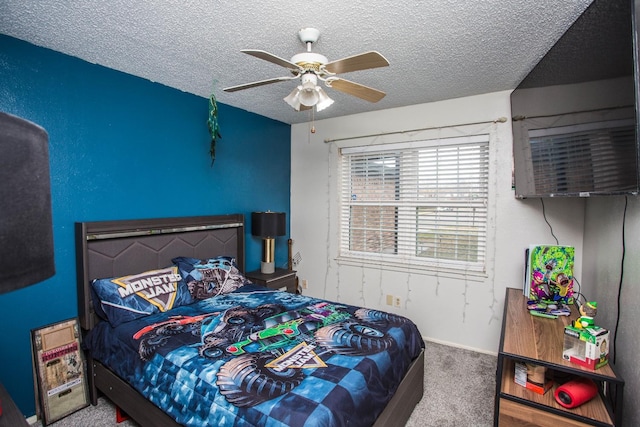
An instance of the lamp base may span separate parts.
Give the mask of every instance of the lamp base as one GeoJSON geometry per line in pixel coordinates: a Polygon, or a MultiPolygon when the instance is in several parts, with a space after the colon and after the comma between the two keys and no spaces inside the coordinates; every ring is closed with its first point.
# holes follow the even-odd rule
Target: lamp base
{"type": "Polygon", "coordinates": [[[275,271],[275,263],[273,262],[266,262],[262,261],[261,264],[261,273],[264,274],[273,274],[275,271]]]}

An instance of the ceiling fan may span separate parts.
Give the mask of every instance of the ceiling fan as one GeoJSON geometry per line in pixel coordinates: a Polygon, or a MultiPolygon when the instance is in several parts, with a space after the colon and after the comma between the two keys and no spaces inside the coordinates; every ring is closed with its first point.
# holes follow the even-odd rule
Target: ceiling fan
{"type": "Polygon", "coordinates": [[[329,62],[325,56],[311,51],[312,44],[318,40],[320,33],[316,28],[302,28],[297,35],[306,46],[306,52],[300,53],[293,56],[290,61],[262,50],[244,49],[242,52],[288,69],[293,75],[274,78],[230,87],[222,89],[228,93],[288,80],[300,79],[300,83],[284,100],[297,111],[308,110],[315,106],[317,111],[324,109],[334,102],[318,84],[318,80],[322,81],[326,86],[370,102],[378,102],[387,94],[376,89],[338,77],[338,74],[386,66],[390,65],[386,58],[376,51],[371,51],[329,62]]]}

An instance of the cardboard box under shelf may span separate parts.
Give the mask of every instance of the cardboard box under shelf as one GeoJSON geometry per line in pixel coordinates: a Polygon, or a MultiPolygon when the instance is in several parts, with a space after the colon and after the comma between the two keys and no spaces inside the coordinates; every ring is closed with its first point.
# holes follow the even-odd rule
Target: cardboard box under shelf
{"type": "Polygon", "coordinates": [[[527,373],[528,372],[526,364],[521,362],[515,362],[515,369],[514,382],[519,385],[524,387],[534,392],[542,395],[546,393],[553,385],[553,380],[545,378],[543,373],[543,378],[544,384],[537,383],[529,381],[527,373]]]}

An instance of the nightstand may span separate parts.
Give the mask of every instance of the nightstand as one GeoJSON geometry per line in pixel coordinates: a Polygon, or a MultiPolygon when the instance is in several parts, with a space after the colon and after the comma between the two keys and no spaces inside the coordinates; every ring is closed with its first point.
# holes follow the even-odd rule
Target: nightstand
{"type": "Polygon", "coordinates": [[[296,271],[278,268],[276,268],[274,273],[270,274],[264,274],[259,270],[246,273],[245,277],[254,283],[265,286],[271,289],[285,291],[296,294],[296,271]]]}
{"type": "Polygon", "coordinates": [[[28,427],[29,425],[25,418],[11,398],[9,394],[0,382],[0,403],[2,406],[2,415],[0,415],[0,427],[14,427],[23,426],[28,427]]]}

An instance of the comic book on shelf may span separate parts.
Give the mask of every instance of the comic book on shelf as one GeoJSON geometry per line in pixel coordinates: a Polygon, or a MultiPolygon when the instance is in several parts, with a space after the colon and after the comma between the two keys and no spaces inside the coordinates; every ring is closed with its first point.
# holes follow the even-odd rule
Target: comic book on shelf
{"type": "Polygon", "coordinates": [[[573,274],[575,255],[575,248],[571,246],[551,245],[531,245],[526,251],[526,269],[524,289],[524,293],[530,301],[558,305],[569,305],[573,303],[574,293],[573,285],[575,280],[573,274]]]}

